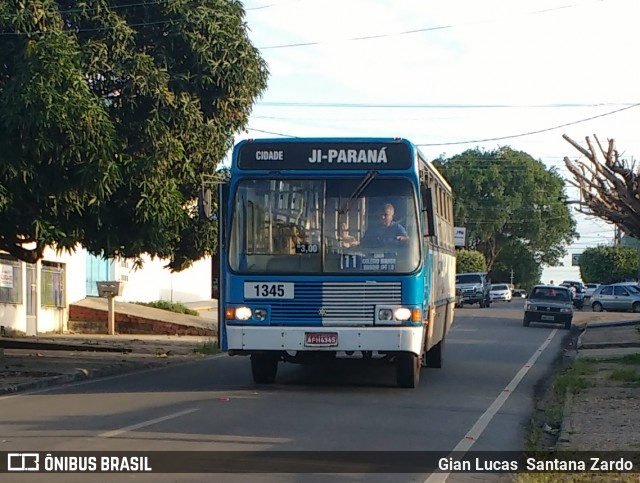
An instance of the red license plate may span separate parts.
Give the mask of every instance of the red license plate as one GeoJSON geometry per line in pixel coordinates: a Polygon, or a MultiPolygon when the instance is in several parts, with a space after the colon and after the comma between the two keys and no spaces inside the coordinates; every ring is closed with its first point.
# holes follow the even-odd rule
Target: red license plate
{"type": "Polygon", "coordinates": [[[338,345],[338,333],[332,333],[320,332],[316,333],[312,332],[305,332],[305,346],[320,346],[329,347],[338,345]]]}

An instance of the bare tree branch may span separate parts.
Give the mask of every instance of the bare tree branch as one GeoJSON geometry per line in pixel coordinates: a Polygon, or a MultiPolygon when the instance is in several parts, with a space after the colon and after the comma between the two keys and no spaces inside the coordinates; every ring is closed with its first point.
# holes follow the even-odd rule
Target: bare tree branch
{"type": "Polygon", "coordinates": [[[621,159],[613,139],[609,139],[606,148],[594,134],[594,142],[586,136],[587,149],[566,135],[562,135],[564,139],[572,145],[585,159],[572,160],[567,157],[563,159],[574,180],[568,182],[579,189],[582,201],[579,205],[578,212],[588,215],[598,217],[615,224],[626,234],[640,238],[640,181],[635,164],[630,165],[627,161],[621,159]],[[599,155],[605,158],[602,162],[599,155]]]}

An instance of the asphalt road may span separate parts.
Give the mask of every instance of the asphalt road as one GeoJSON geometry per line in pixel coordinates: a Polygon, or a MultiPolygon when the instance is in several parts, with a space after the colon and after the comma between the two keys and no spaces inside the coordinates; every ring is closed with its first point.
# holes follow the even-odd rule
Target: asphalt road
{"type": "MultiPolygon", "coordinates": [[[[532,408],[535,382],[547,376],[567,332],[555,326],[521,326],[523,300],[482,309],[475,306],[458,309],[452,332],[448,335],[443,369],[424,369],[418,389],[401,389],[396,386],[394,367],[389,364],[349,360],[339,361],[327,367],[305,367],[282,363],[274,386],[257,386],[252,383],[248,358],[219,356],[193,363],[0,398],[0,451],[244,451],[248,450],[323,451],[516,451],[524,448],[532,408]]],[[[45,481],[233,481],[280,482],[351,481],[438,482],[479,481],[460,474],[393,474],[304,475],[286,473],[251,475],[156,474],[139,474],[48,474],[45,481]]],[[[2,475],[2,481],[41,481],[46,475],[2,475]]]]}

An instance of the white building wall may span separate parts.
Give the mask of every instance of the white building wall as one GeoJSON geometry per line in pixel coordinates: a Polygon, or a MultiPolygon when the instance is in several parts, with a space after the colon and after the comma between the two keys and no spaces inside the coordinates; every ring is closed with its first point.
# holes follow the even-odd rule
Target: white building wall
{"type": "Polygon", "coordinates": [[[580,267],[576,266],[572,266],[572,260],[571,253],[562,258],[559,266],[552,267],[546,266],[543,267],[543,271],[541,277],[541,283],[546,284],[553,282],[556,285],[561,283],[566,280],[581,281],[580,267]]]}
{"type": "Polygon", "coordinates": [[[0,303],[0,326],[2,326],[6,329],[12,329],[26,332],[26,317],[24,304],[17,305],[0,303]]]}
{"type": "MultiPolygon", "coordinates": [[[[123,295],[116,300],[131,302],[147,302],[159,300],[184,303],[210,300],[212,285],[212,262],[210,257],[197,261],[189,268],[179,273],[172,273],[165,268],[166,260],[153,259],[145,254],[143,268],[134,271],[131,262],[116,262],[115,267],[115,279],[126,281],[123,295]]],[[[86,267],[87,251],[80,247],[74,253],[60,252],[47,248],[44,253],[44,261],[63,263],[65,270],[64,307],[59,309],[54,307],[40,306],[41,263],[38,263],[37,278],[37,296],[36,318],[27,319],[27,303],[26,264],[22,262],[22,302],[18,304],[0,303],[0,326],[33,335],[51,332],[67,331],[68,305],[86,298],[86,267]]]]}
{"type": "Polygon", "coordinates": [[[132,302],[136,301],[147,302],[158,300],[163,300],[178,303],[196,302],[211,299],[212,269],[212,263],[210,257],[195,262],[190,268],[178,273],[172,273],[164,266],[168,263],[164,260],[154,259],[145,255],[143,259],[143,268],[138,270],[129,270],[117,266],[116,270],[124,270],[128,272],[126,285],[121,300],[132,302]]]}

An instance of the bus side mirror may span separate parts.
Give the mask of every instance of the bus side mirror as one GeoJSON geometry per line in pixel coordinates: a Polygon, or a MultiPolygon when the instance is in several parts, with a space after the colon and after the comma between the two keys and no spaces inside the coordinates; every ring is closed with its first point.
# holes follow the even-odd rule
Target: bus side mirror
{"type": "Polygon", "coordinates": [[[198,206],[199,218],[204,219],[211,220],[213,214],[212,211],[212,195],[211,188],[207,187],[203,184],[198,197],[198,206]]]}
{"type": "Polygon", "coordinates": [[[422,207],[422,211],[426,213],[426,217],[425,236],[436,236],[433,203],[432,191],[429,187],[422,186],[421,189],[422,207]]]}

